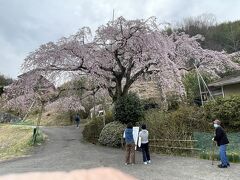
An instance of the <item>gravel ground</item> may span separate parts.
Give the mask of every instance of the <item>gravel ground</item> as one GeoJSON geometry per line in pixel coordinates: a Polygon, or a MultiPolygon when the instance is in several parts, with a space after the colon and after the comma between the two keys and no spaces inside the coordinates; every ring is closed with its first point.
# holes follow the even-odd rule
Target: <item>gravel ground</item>
{"type": "Polygon", "coordinates": [[[95,145],[87,143],[82,140],[81,129],[75,129],[77,128],[72,126],[70,127],[60,127],[42,128],[43,132],[48,135],[48,139],[46,143],[39,147],[35,148],[30,156],[8,161],[4,161],[0,162],[0,175],[3,175],[11,173],[36,172],[37,171],[69,171],[79,169],[86,169],[96,167],[112,167],[134,176],[139,179],[150,180],[195,180],[240,180],[240,164],[231,164],[231,167],[226,169],[220,169],[216,167],[218,162],[215,162],[213,167],[210,161],[193,158],[167,156],[152,154],[152,164],[148,165],[142,165],[142,157],[140,152],[136,152],[136,164],[125,166],[124,163],[124,151],[120,149],[110,148],[95,145]]]}

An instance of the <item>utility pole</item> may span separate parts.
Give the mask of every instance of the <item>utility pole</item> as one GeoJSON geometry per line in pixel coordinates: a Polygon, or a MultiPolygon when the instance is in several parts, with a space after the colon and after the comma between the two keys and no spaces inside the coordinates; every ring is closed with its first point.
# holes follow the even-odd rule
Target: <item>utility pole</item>
{"type": "Polygon", "coordinates": [[[112,21],[114,21],[114,14],[115,16],[114,8],[113,10],[112,21]]]}

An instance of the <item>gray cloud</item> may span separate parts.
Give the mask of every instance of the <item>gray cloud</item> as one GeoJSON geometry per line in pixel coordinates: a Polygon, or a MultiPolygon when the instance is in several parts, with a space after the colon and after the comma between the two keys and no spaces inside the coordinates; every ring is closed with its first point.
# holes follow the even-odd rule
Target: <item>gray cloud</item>
{"type": "Polygon", "coordinates": [[[54,41],[63,36],[67,36],[75,32],[82,26],[89,26],[93,29],[95,29],[100,25],[105,23],[112,18],[112,10],[115,9],[115,16],[123,16],[128,19],[141,18],[147,18],[151,16],[156,16],[161,21],[174,23],[180,21],[183,17],[196,16],[203,13],[211,13],[215,14],[219,22],[230,20],[237,20],[240,16],[240,12],[238,9],[240,6],[240,1],[236,0],[230,0],[226,1],[220,0],[162,0],[20,0],[0,0],[0,73],[13,77],[16,77],[20,72],[20,67],[23,62],[24,57],[30,52],[37,48],[41,44],[45,43],[49,41],[54,41]]]}

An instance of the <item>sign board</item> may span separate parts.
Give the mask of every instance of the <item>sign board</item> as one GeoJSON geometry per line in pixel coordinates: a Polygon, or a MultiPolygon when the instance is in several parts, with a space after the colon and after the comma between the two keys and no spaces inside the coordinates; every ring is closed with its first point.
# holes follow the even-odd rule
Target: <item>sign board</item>
{"type": "Polygon", "coordinates": [[[105,115],[105,111],[104,110],[100,110],[99,112],[98,110],[98,116],[100,117],[105,115]]]}
{"type": "Polygon", "coordinates": [[[135,144],[135,150],[136,150],[138,142],[139,131],[139,127],[133,127],[133,136],[135,144]]]}
{"type": "Polygon", "coordinates": [[[140,149],[141,145],[141,137],[139,137],[138,142],[138,146],[140,149]]]}

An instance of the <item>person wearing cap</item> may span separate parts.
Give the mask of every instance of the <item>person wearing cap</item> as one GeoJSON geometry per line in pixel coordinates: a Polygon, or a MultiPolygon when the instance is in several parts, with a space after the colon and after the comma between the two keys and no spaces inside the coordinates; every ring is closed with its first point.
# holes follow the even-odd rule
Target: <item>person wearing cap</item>
{"type": "Polygon", "coordinates": [[[213,123],[215,130],[215,137],[212,139],[217,142],[217,144],[219,147],[219,152],[220,156],[221,164],[218,165],[219,168],[228,168],[226,167],[230,166],[226,153],[227,143],[228,145],[229,141],[226,134],[224,130],[221,126],[220,124],[221,124],[220,120],[216,119],[213,123]]]}

